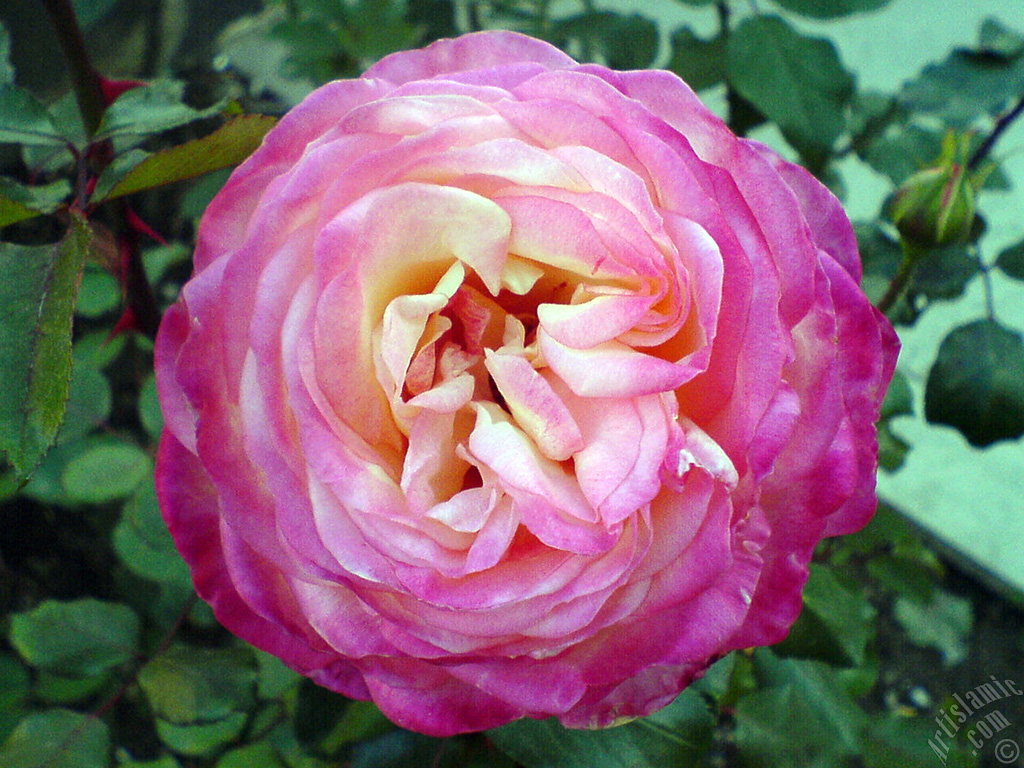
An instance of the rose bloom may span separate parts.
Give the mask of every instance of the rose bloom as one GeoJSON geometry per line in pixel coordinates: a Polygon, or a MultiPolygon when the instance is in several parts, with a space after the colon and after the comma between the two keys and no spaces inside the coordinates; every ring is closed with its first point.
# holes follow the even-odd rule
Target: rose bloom
{"type": "Polygon", "coordinates": [[[602,727],[663,708],[714,660],[733,649],[779,641],[797,617],[811,552],[823,536],[853,532],[875,509],[876,417],[898,353],[893,330],[859,290],[860,264],[852,229],[837,200],[807,172],[756,142],[736,138],[674,74],[580,65],[550,45],[512,32],[484,32],[389,56],[358,78],[326,84],[287,114],[211,203],[199,228],[194,274],[162,321],[155,362],[165,421],[156,478],[163,513],[201,594],[227,628],[322,685],[356,699],[372,699],[396,724],[436,736],[483,729],[523,717],[556,717],[568,727],[602,727]]]}

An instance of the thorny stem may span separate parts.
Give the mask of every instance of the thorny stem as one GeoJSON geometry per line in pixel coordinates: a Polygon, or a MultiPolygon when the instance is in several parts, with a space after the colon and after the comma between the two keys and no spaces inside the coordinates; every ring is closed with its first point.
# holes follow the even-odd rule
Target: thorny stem
{"type": "Polygon", "coordinates": [[[998,119],[992,131],[975,151],[968,161],[967,169],[973,171],[985,160],[1000,137],[1024,111],[1024,96],[1021,96],[1016,105],[1008,112],[998,119]]]}
{"type": "Polygon", "coordinates": [[[71,0],[41,0],[50,18],[55,30],[69,69],[76,98],[86,131],[90,137],[95,134],[100,124],[106,105],[99,74],[93,66],[77,21],[71,0]]]}
{"type": "MultiPolygon", "coordinates": [[[[102,85],[102,79],[92,63],[79,26],[71,0],[41,0],[53,24],[69,68],[76,98],[85,128],[90,139],[95,135],[101,123],[107,104],[102,85]]],[[[155,337],[160,318],[155,299],[141,262],[138,233],[126,221],[125,203],[120,202],[116,209],[117,219],[128,247],[128,253],[121,266],[123,283],[129,309],[134,317],[134,327],[151,338],[155,337]]],[[[103,166],[109,162],[110,145],[108,141],[90,143],[89,151],[82,153],[73,148],[78,168],[78,185],[76,205],[86,208],[87,160],[92,151],[105,147],[106,151],[99,154],[98,165],[103,166]]]]}
{"type": "MultiPolygon", "coordinates": [[[[129,256],[121,266],[124,270],[123,281],[128,305],[134,316],[136,330],[155,340],[160,321],[160,315],[155,297],[142,263],[140,237],[138,232],[130,226],[125,226],[123,230],[129,250],[129,256]]],[[[126,214],[124,201],[117,201],[121,203],[118,213],[120,219],[124,222],[126,214]]]]}
{"type": "MultiPolygon", "coordinates": [[[[93,136],[99,127],[106,107],[106,100],[102,88],[100,75],[92,64],[71,0],[42,0],[44,6],[53,26],[66,61],[83,124],[89,137],[93,136]]],[[[86,155],[76,147],[68,145],[75,159],[77,172],[75,205],[84,210],[87,204],[87,189],[88,172],[86,155]]]]}

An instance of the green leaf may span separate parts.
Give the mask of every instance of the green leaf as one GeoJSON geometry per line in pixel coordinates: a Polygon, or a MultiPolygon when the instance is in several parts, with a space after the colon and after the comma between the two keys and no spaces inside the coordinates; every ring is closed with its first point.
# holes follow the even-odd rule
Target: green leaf
{"type": "Polygon", "coordinates": [[[297,720],[292,716],[291,721],[282,723],[270,732],[268,739],[273,745],[276,751],[290,768],[337,768],[338,764],[336,761],[331,763],[311,755],[296,737],[295,730],[293,723],[297,724],[297,720]]]}
{"type": "Polygon", "coordinates": [[[72,502],[87,504],[102,504],[129,496],[143,480],[151,474],[152,462],[148,454],[136,445],[113,439],[96,442],[68,461],[61,474],[61,484],[72,502]]]}
{"type": "MultiPolygon", "coordinates": [[[[466,753],[466,742],[449,739],[442,740],[407,731],[393,729],[382,736],[372,740],[355,744],[351,751],[351,761],[347,763],[348,768],[423,768],[428,765],[434,768],[477,768],[466,753]]],[[[505,762],[501,753],[490,749],[492,761],[478,768],[514,768],[505,762]]]]}
{"type": "Polygon", "coordinates": [[[876,513],[867,526],[856,533],[830,540],[832,547],[831,562],[844,563],[850,559],[892,550],[899,550],[901,554],[927,552],[920,540],[919,535],[907,520],[905,516],[881,500],[876,513]]]}
{"type": "Polygon", "coordinates": [[[69,147],[73,147],[80,153],[85,151],[89,140],[73,90],[69,89],[66,93],[48,106],[47,110],[58,132],[66,142],[58,147],[52,144],[42,146],[24,145],[21,148],[22,159],[25,166],[37,173],[58,174],[70,178],[69,170],[75,161],[75,156],[69,147]]]}
{"type": "Polygon", "coordinates": [[[762,768],[832,768],[860,751],[859,734],[867,718],[843,687],[834,671],[828,666],[819,662],[780,659],[766,649],[759,649],[755,656],[758,677],[766,688],[741,698],[736,707],[736,742],[744,765],[762,768]]]}
{"type": "Polygon", "coordinates": [[[51,246],[24,246],[0,243],[0,313],[0,388],[4,395],[0,400],[0,447],[19,476],[27,477],[53,443],[65,412],[72,370],[71,339],[72,317],[85,258],[91,244],[92,233],[84,218],[73,213],[71,224],[62,240],[51,246]]]}
{"type": "Polygon", "coordinates": [[[62,179],[48,184],[33,186],[26,186],[6,177],[0,177],[0,228],[41,214],[48,214],[57,210],[71,194],[72,190],[70,183],[62,179]]]}
{"type": "Polygon", "coordinates": [[[886,588],[920,603],[926,603],[930,601],[936,587],[936,576],[928,566],[919,559],[911,556],[882,554],[871,559],[867,564],[867,570],[870,575],[886,588]]]}
{"type": "Polygon", "coordinates": [[[880,138],[871,143],[863,154],[863,159],[875,170],[889,177],[897,186],[915,173],[933,164],[940,155],[942,148],[943,132],[911,125],[893,128],[880,138]]]}
{"type": "Polygon", "coordinates": [[[907,116],[893,95],[874,91],[857,91],[851,99],[848,127],[853,137],[853,147],[860,154],[883,134],[891,125],[904,121],[907,116]]]}
{"type": "Polygon", "coordinates": [[[138,406],[140,420],[148,436],[154,441],[159,440],[163,427],[163,417],[158,395],[155,377],[151,375],[144,382],[140,390],[138,406]]]}
{"type": "MultiPolygon", "coordinates": [[[[181,242],[173,242],[166,245],[156,245],[146,249],[143,257],[145,273],[150,283],[155,286],[163,280],[168,270],[174,267],[191,267],[191,248],[181,242]]],[[[169,293],[164,297],[168,302],[176,298],[178,286],[175,282],[174,293],[169,293]]],[[[219,176],[219,173],[213,173],[194,185],[199,186],[207,179],[219,176]]]]}
{"type": "Polygon", "coordinates": [[[842,585],[828,566],[812,563],[803,596],[804,609],[786,639],[774,647],[780,656],[815,659],[837,666],[858,666],[864,663],[867,644],[873,632],[874,610],[862,593],[842,585]]]}
{"type": "Polygon", "coordinates": [[[7,768],[107,768],[109,763],[110,739],[106,724],[98,718],[63,709],[52,709],[31,714],[21,721],[0,749],[0,764],[7,768]]]}
{"type": "Polygon", "coordinates": [[[586,59],[600,58],[611,68],[622,70],[638,69],[650,66],[657,54],[658,48],[658,30],[653,21],[638,14],[624,15],[610,11],[593,11],[568,17],[553,24],[550,33],[551,42],[565,49],[573,40],[583,44],[586,59]]]}
{"type": "Polygon", "coordinates": [[[267,739],[231,750],[224,754],[216,763],[216,768],[288,768],[267,739]]]}
{"type": "Polygon", "coordinates": [[[111,163],[103,170],[98,179],[90,199],[91,203],[99,203],[107,198],[112,188],[119,183],[140,164],[152,156],[152,154],[139,148],[133,148],[114,157],[111,163]]]}
{"type": "Polygon", "coordinates": [[[891,0],[775,0],[780,6],[792,12],[819,19],[831,19],[858,13],[868,12],[877,10],[888,4],[891,0]]]}
{"type": "Polygon", "coordinates": [[[298,684],[302,676],[285,665],[279,658],[268,653],[257,649],[255,653],[259,673],[258,686],[258,696],[262,699],[267,700],[279,698],[298,684]]]}
{"type": "Polygon", "coordinates": [[[921,255],[908,287],[908,292],[912,295],[922,295],[931,300],[942,299],[947,300],[956,298],[962,295],[967,285],[981,270],[980,262],[963,245],[951,245],[946,247],[934,248],[921,255]]]}
{"type": "Polygon", "coordinates": [[[618,16],[604,42],[603,49],[609,67],[619,70],[641,69],[651,67],[657,55],[659,42],[658,28],[654,21],[642,15],[633,13],[628,16],[618,16]]]}
{"type": "Polygon", "coordinates": [[[161,515],[152,478],[148,476],[124,506],[120,520],[112,534],[113,545],[120,560],[130,571],[143,578],[158,582],[178,584],[185,588],[191,585],[188,569],[175,547],[174,542],[161,515]]]}
{"type": "Polygon", "coordinates": [[[879,423],[878,428],[878,465],[887,472],[894,472],[902,467],[912,446],[896,434],[889,423],[879,423]]]}
{"type": "Polygon", "coordinates": [[[376,737],[394,730],[394,726],[381,712],[375,704],[365,701],[352,701],[346,705],[344,713],[329,733],[319,741],[320,749],[326,754],[336,754],[346,745],[376,737]]]}
{"type": "Polygon", "coordinates": [[[108,330],[99,330],[90,333],[86,333],[77,338],[74,344],[73,351],[74,364],[89,366],[101,370],[113,363],[124,350],[126,346],[126,335],[121,335],[111,338],[108,330]]]}
{"type": "Polygon", "coordinates": [[[711,40],[705,40],[698,37],[686,26],[676,31],[671,38],[671,58],[667,67],[690,85],[695,90],[701,90],[722,82],[726,76],[726,47],[725,38],[720,35],[711,40]]]}
{"type": "Polygon", "coordinates": [[[710,746],[714,720],[706,702],[697,691],[688,688],[670,705],[654,715],[616,727],[597,730],[573,730],[564,728],[555,720],[521,720],[488,732],[489,738],[504,752],[528,768],[591,768],[598,765],[604,768],[660,768],[694,765],[710,746]]]}
{"type": "Polygon", "coordinates": [[[31,680],[28,669],[14,656],[8,653],[2,653],[0,657],[0,742],[4,741],[20,719],[30,694],[30,684],[31,680]]]}
{"type": "Polygon", "coordinates": [[[925,67],[920,76],[906,85],[898,96],[909,109],[937,115],[950,125],[959,128],[967,128],[980,116],[998,113],[1009,100],[1017,98],[1024,90],[1024,57],[1004,59],[957,48],[943,62],[925,67]]]}
{"type": "Polygon", "coordinates": [[[13,473],[8,467],[0,471],[0,504],[4,503],[12,499],[22,491],[21,484],[13,473]]]}
{"type": "Polygon", "coordinates": [[[153,82],[148,85],[125,91],[107,108],[94,139],[99,140],[121,136],[143,136],[163,132],[201,119],[219,114],[222,108],[221,103],[200,111],[183,103],[184,84],[176,81],[163,80],[153,82]]]}
{"type": "Polygon", "coordinates": [[[925,415],[928,421],[955,427],[975,447],[984,447],[1000,440],[1017,438],[1024,433],[1024,344],[1020,334],[1004,327],[994,320],[984,319],[953,329],[941,343],[936,360],[928,374],[925,395],[925,415]]]}
{"type": "MultiPolygon", "coordinates": [[[[211,173],[196,180],[185,187],[181,198],[180,215],[183,220],[197,222],[201,217],[211,201],[224,185],[230,176],[230,171],[226,169],[221,171],[211,173]]],[[[186,250],[186,256],[190,254],[186,250]]],[[[172,243],[171,248],[176,244],[172,243]]]]}
{"type": "Polygon", "coordinates": [[[211,757],[229,744],[237,740],[244,730],[248,719],[247,713],[236,712],[214,722],[190,725],[178,725],[159,718],[156,719],[156,731],[162,742],[173,751],[192,757],[211,757]]]}
{"type": "Polygon", "coordinates": [[[455,37],[459,35],[460,31],[457,25],[457,15],[454,0],[408,0],[407,7],[406,20],[416,28],[423,30],[423,43],[446,37],[455,37]]]}
{"type": "Polygon", "coordinates": [[[138,674],[138,681],[157,716],[175,725],[209,724],[225,719],[237,712],[247,712],[255,705],[256,673],[252,653],[248,648],[212,649],[175,645],[146,664],[138,674]]]}
{"type": "Polygon", "coordinates": [[[4,227],[14,223],[20,222],[34,217],[40,215],[40,213],[30,208],[24,204],[8,197],[0,196],[0,227],[4,227]]]}
{"type": "Polygon", "coordinates": [[[1003,250],[997,258],[996,266],[1004,272],[1008,276],[1014,279],[1024,281],[1024,240],[1019,242],[1003,250]]]}
{"type": "Polygon", "coordinates": [[[895,417],[913,414],[912,392],[905,376],[898,371],[894,375],[882,406],[878,428],[879,449],[878,453],[880,466],[887,471],[892,472],[898,469],[904,462],[910,447],[905,441],[893,432],[891,421],[895,417]]]}
{"type": "Polygon", "coordinates": [[[87,29],[107,15],[113,8],[117,4],[118,0],[74,0],[73,4],[76,16],[80,25],[84,28],[87,29]]]}
{"type": "Polygon", "coordinates": [[[14,143],[37,146],[63,146],[68,140],[63,136],[44,105],[28,91],[13,84],[2,84],[0,88],[0,143],[14,143]]]}
{"type": "Polygon", "coordinates": [[[893,376],[882,405],[880,416],[883,420],[903,415],[913,415],[913,396],[908,380],[902,372],[896,371],[893,376]]]}
{"type": "Polygon", "coordinates": [[[931,718],[907,718],[885,714],[874,716],[864,735],[863,759],[867,768],[934,768],[939,764],[947,768],[965,768],[976,765],[977,761],[953,740],[942,734],[943,739],[941,743],[936,740],[936,721],[931,718]]]}
{"type": "Polygon", "coordinates": [[[67,677],[40,671],[36,678],[33,688],[33,696],[40,701],[55,705],[71,705],[81,703],[95,696],[101,691],[109,686],[114,677],[114,672],[109,672],[89,677],[67,677]]]}
{"type": "Polygon", "coordinates": [[[886,292],[891,281],[898,271],[903,255],[899,242],[889,235],[876,220],[872,222],[857,222],[854,227],[857,238],[863,266],[862,288],[873,303],[877,303],[886,292]]]}
{"type": "Polygon", "coordinates": [[[709,696],[723,708],[731,708],[734,703],[733,694],[742,689],[747,682],[754,683],[752,675],[745,677],[745,673],[750,671],[749,657],[734,653],[728,653],[710,666],[705,672],[704,677],[692,684],[698,691],[709,696]]]}
{"type": "Polygon", "coordinates": [[[119,166],[115,163],[99,180],[94,200],[109,200],[140,191],[192,178],[236,165],[258,148],[263,137],[276,123],[276,118],[259,115],[235,117],[207,136],[144,157],[134,154],[119,166]]]}
{"type": "Polygon", "coordinates": [[[284,701],[276,700],[268,702],[262,702],[255,711],[248,725],[247,738],[252,741],[267,737],[284,721],[288,721],[292,710],[288,709],[284,701]]]}
{"type": "Polygon", "coordinates": [[[28,664],[56,674],[71,677],[86,677],[101,674],[130,660],[138,649],[140,626],[138,617],[128,606],[86,598],[68,602],[47,600],[29,612],[14,614],[11,619],[10,642],[28,664]]]}
{"type": "Polygon", "coordinates": [[[80,450],[83,444],[95,438],[91,436],[84,440],[55,445],[46,455],[21,489],[21,494],[27,498],[42,504],[61,506],[70,506],[71,504],[60,482],[60,475],[66,462],[80,450]]]}
{"type": "Polygon", "coordinates": [[[350,59],[346,58],[337,37],[325,23],[308,19],[286,19],[275,25],[271,31],[272,37],[285,44],[290,53],[282,68],[287,78],[308,78],[314,82],[321,83],[339,75],[350,73],[345,70],[351,69],[351,74],[355,74],[356,69],[350,59]]]}
{"type": "MultiPolygon", "coordinates": [[[[160,758],[152,760],[139,761],[135,760],[126,760],[117,764],[117,768],[180,768],[180,763],[173,757],[169,755],[165,755],[160,758]]],[[[261,768],[258,766],[253,766],[253,768],[261,768]]]]}
{"type": "Polygon", "coordinates": [[[978,48],[979,52],[992,56],[1008,59],[1012,59],[1024,53],[1024,37],[1004,26],[996,18],[985,18],[982,23],[979,32],[979,41],[978,48]]]}
{"type": "Polygon", "coordinates": [[[73,372],[65,420],[60,427],[57,440],[58,444],[76,441],[86,436],[109,418],[113,403],[113,398],[109,382],[99,369],[92,365],[76,362],[73,372]]]}
{"type": "Polygon", "coordinates": [[[794,686],[788,685],[755,692],[739,700],[735,712],[736,724],[735,741],[744,766],[752,768],[831,768],[845,764],[854,752],[836,737],[834,723],[822,717],[821,706],[816,702],[806,700],[794,686]]]}
{"type": "Polygon", "coordinates": [[[109,272],[93,265],[87,265],[84,274],[78,297],[76,312],[77,316],[95,319],[119,309],[121,304],[121,290],[117,279],[109,272]]]}
{"type": "Polygon", "coordinates": [[[336,33],[343,49],[364,68],[382,57],[395,51],[415,47],[421,33],[405,21],[405,3],[392,0],[355,0],[355,2],[343,4],[334,4],[342,13],[336,33]]]}
{"type": "Polygon", "coordinates": [[[828,149],[845,130],[845,108],[854,90],[854,79],[844,68],[832,43],[825,39],[802,36],[782,19],[775,16],[754,16],[743,21],[730,36],[727,54],[729,81],[739,94],[780,127],[785,137],[797,148],[828,149]]]}
{"type": "Polygon", "coordinates": [[[299,683],[295,705],[294,732],[297,739],[308,752],[320,753],[324,752],[323,741],[332,736],[338,724],[342,719],[350,701],[339,694],[317,685],[308,679],[302,679],[299,683]]]}
{"type": "Polygon", "coordinates": [[[928,603],[923,604],[906,597],[898,597],[894,605],[894,616],[906,632],[910,640],[918,645],[935,648],[942,654],[944,663],[951,667],[967,658],[969,638],[973,622],[973,613],[970,601],[937,588],[928,603]]]}

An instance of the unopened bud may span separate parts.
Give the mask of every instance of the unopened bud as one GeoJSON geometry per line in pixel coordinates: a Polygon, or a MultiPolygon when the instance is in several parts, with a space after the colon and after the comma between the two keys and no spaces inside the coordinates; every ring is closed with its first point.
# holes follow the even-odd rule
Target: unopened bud
{"type": "Polygon", "coordinates": [[[943,153],[936,165],[913,174],[898,188],[892,200],[890,211],[892,219],[903,238],[910,243],[923,247],[943,246],[967,240],[974,224],[976,186],[967,168],[967,156],[969,149],[969,136],[964,136],[959,145],[955,136],[949,134],[944,142],[943,153]]]}

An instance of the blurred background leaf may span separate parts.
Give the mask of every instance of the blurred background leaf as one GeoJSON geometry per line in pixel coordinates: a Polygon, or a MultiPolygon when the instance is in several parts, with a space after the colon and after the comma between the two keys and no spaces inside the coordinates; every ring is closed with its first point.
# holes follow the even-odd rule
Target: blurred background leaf
{"type": "Polygon", "coordinates": [[[1004,327],[995,320],[979,320],[954,330],[943,340],[936,360],[929,374],[925,397],[925,413],[929,421],[957,427],[973,446],[986,446],[1000,440],[1015,439],[1024,433],[1024,342],[1021,335],[1004,327]]]}

